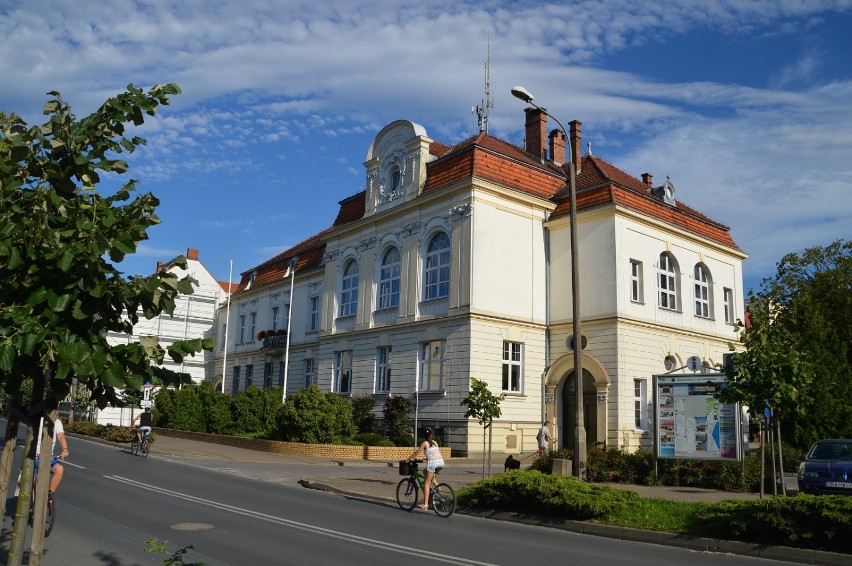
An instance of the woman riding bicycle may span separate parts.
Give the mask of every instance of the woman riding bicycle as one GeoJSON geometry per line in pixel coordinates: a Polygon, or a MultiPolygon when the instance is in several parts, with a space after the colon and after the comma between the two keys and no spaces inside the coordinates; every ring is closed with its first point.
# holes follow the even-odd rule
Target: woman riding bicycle
{"type": "Polygon", "coordinates": [[[426,468],[424,472],[424,503],[418,507],[427,511],[432,480],[437,469],[443,468],[445,464],[438,445],[433,439],[433,433],[428,427],[425,431],[425,440],[414,452],[409,458],[409,460],[414,460],[420,452],[425,453],[426,463],[426,468]]]}

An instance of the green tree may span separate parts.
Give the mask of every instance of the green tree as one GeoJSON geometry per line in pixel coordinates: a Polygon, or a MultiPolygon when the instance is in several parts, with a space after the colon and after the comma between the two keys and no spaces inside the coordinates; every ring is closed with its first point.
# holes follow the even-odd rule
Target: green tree
{"type": "Polygon", "coordinates": [[[351,417],[351,407],[347,400],[332,392],[324,393],[315,385],[300,389],[296,394],[288,396],[285,403],[278,413],[279,435],[283,440],[310,443],[340,443],[352,437],[355,432],[351,417]]]}
{"type": "Polygon", "coordinates": [[[488,443],[487,458],[486,457],[486,430],[490,432],[493,419],[501,417],[500,403],[505,399],[505,394],[493,395],[484,381],[471,377],[471,386],[470,393],[459,403],[468,407],[465,414],[467,418],[475,417],[483,428],[483,478],[486,474],[486,460],[488,468],[487,472],[490,476],[491,442],[488,443]]]}
{"type": "MultiPolygon", "coordinates": [[[[144,382],[157,377],[166,383],[180,383],[183,377],[158,367],[167,354],[175,361],[214,346],[212,339],[178,341],[164,349],[155,336],[140,336],[136,342],[111,347],[106,338],[110,331],[130,333],[141,315],[150,319],[164,312],[172,314],[178,294],[191,294],[196,282],[189,277],[182,279],[164,269],[152,276],[125,278],[117,266],[159,221],[154,212],[159,202],[151,193],[137,194],[135,180],[130,179],[109,196],[95,191],[102,174],[124,175],[129,166],[118,154],[133,151],[146,140],[126,133],[126,124],[140,125],[180,90],[176,85],[156,85],[146,92],[131,85],[87,117],[78,120],[58,93],[52,91],[43,111],[49,119],[40,126],[30,126],[16,115],[8,116],[0,131],[0,281],[0,382],[7,393],[16,394],[25,378],[34,382],[30,418],[38,422],[46,389],[52,390],[60,399],[67,395],[75,377],[101,407],[116,399],[116,391],[128,387],[139,390],[144,382]]],[[[22,475],[23,496],[19,498],[9,557],[10,564],[20,563],[29,502],[34,450],[28,448],[22,475]]],[[[41,561],[41,542],[34,539],[31,560],[41,561]]],[[[180,256],[167,264],[186,266],[186,259],[180,256]]]]}
{"type": "Polygon", "coordinates": [[[373,431],[373,425],[374,419],[373,410],[375,406],[375,400],[369,395],[353,395],[350,399],[350,403],[352,407],[352,416],[353,422],[358,433],[369,433],[373,431]]]}
{"type": "Polygon", "coordinates": [[[412,422],[410,416],[413,406],[407,398],[399,396],[391,396],[385,399],[383,407],[383,413],[385,428],[385,435],[397,446],[410,446],[414,444],[415,440],[411,433],[412,431],[412,422]]]}

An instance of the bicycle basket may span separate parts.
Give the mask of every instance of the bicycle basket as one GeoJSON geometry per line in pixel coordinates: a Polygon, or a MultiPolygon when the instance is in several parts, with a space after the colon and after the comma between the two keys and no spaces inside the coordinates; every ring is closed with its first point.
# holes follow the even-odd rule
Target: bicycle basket
{"type": "Polygon", "coordinates": [[[411,474],[412,467],[408,460],[399,460],[399,475],[403,476],[407,476],[411,474]]]}

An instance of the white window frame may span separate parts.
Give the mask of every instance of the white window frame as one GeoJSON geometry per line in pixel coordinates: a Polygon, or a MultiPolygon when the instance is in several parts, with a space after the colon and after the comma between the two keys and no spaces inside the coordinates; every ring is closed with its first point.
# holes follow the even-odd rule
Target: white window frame
{"type": "Polygon", "coordinates": [[[280,360],[278,366],[279,368],[278,387],[284,388],[283,387],[285,368],[285,361],[281,360],[280,360]]]}
{"type": "Polygon", "coordinates": [[[245,390],[254,385],[253,384],[253,364],[248,364],[244,367],[246,368],[245,375],[245,390]]]}
{"type": "Polygon", "coordinates": [[[723,288],[724,316],[726,324],[733,325],[735,321],[734,316],[734,304],[733,293],[732,289],[728,288],[723,288]]]}
{"type": "Polygon", "coordinates": [[[442,391],[444,387],[443,375],[446,349],[446,340],[433,340],[426,342],[422,342],[419,354],[419,391],[442,391]]]}
{"type": "Polygon", "coordinates": [[[429,241],[424,260],[424,286],[423,295],[424,301],[449,297],[451,252],[451,240],[445,231],[437,232],[429,241]]]}
{"type": "Polygon", "coordinates": [[[631,258],[630,263],[630,301],[638,303],[644,303],[643,274],[643,266],[642,262],[631,258]]]}
{"type": "Polygon", "coordinates": [[[220,344],[220,350],[225,350],[226,346],[227,346],[227,336],[226,332],[227,328],[227,324],[222,324],[221,327],[222,328],[220,344]]]}
{"type": "Polygon", "coordinates": [[[357,261],[351,260],[345,264],[341,281],[340,306],[340,317],[354,316],[357,312],[358,302],[359,268],[357,261]]]}
{"type": "Polygon", "coordinates": [[[377,295],[377,310],[395,308],[399,307],[401,272],[401,256],[398,248],[392,247],[385,252],[382,258],[380,269],[378,290],[377,295]],[[395,257],[391,255],[395,253],[395,257]]]}
{"type": "Polygon", "coordinates": [[[270,320],[271,322],[270,329],[274,331],[278,330],[278,324],[280,307],[276,305],[271,307],[270,312],[270,320]]]}
{"type": "Polygon", "coordinates": [[[238,319],[238,328],[237,330],[238,334],[237,338],[237,343],[244,343],[245,341],[246,319],[246,315],[240,315],[238,319]]]}
{"type": "Polygon", "coordinates": [[[377,348],[376,361],[376,370],[375,393],[381,393],[390,392],[391,383],[391,370],[392,348],[389,346],[382,346],[377,348]]]}
{"type": "Polygon", "coordinates": [[[701,263],[697,263],[694,268],[694,295],[693,299],[694,309],[694,315],[701,318],[712,318],[711,299],[711,291],[712,279],[706,266],[701,263]]]}
{"type": "Polygon", "coordinates": [[[263,382],[264,388],[271,387],[272,385],[272,380],[274,373],[274,366],[272,362],[264,362],[264,373],[263,382]]]}
{"type": "Polygon", "coordinates": [[[648,380],[644,379],[634,379],[634,425],[635,429],[645,431],[650,429],[649,417],[650,413],[648,398],[648,380]]]}
{"type": "Polygon", "coordinates": [[[249,330],[248,336],[250,337],[248,341],[254,341],[256,338],[257,331],[256,333],[257,312],[255,311],[250,313],[249,314],[249,326],[248,330],[249,330]]]}
{"type": "Polygon", "coordinates": [[[315,370],[315,363],[314,358],[306,358],[304,361],[304,386],[307,387],[312,385],[316,385],[315,370]]]}
{"type": "Polygon", "coordinates": [[[319,323],[320,299],[318,295],[309,296],[309,303],[308,332],[314,332],[319,330],[319,323]]]}
{"type": "Polygon", "coordinates": [[[333,386],[334,393],[347,394],[351,393],[352,387],[352,350],[334,351],[333,386]]]}
{"type": "Polygon", "coordinates": [[[676,311],[679,304],[677,287],[678,289],[677,265],[672,255],[666,251],[659,255],[659,263],[657,283],[659,288],[658,297],[658,306],[664,309],[676,311]]]}
{"type": "Polygon", "coordinates": [[[236,393],[240,390],[241,380],[241,366],[237,365],[233,366],[232,379],[232,395],[236,395],[236,393]]]}
{"type": "Polygon", "coordinates": [[[517,394],[523,394],[524,344],[519,342],[503,341],[502,371],[502,390],[504,393],[517,394]]]}

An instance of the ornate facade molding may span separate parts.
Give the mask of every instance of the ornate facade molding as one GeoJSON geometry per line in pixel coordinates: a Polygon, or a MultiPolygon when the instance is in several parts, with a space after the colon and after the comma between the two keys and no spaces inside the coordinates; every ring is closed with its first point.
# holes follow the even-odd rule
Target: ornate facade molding
{"type": "Polygon", "coordinates": [[[473,208],[471,203],[467,203],[450,209],[448,212],[449,219],[454,222],[470,217],[472,214],[472,208],[473,208]]]}
{"type": "Polygon", "coordinates": [[[375,244],[377,240],[376,236],[371,236],[360,241],[356,248],[358,251],[362,252],[372,248],[375,244]]]}
{"type": "Polygon", "coordinates": [[[339,258],[340,252],[338,249],[326,250],[322,262],[324,264],[330,262],[335,261],[339,258]]]}
{"type": "Polygon", "coordinates": [[[422,226],[420,221],[415,222],[403,225],[400,231],[401,235],[403,238],[415,235],[419,232],[422,226]]]}

